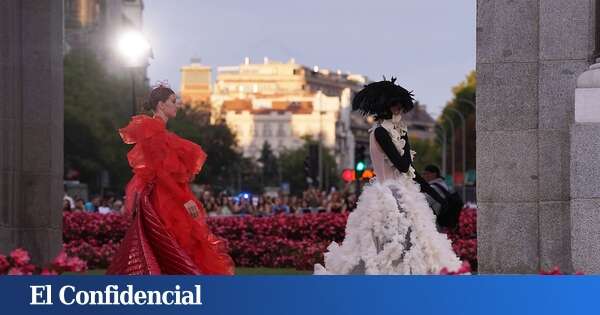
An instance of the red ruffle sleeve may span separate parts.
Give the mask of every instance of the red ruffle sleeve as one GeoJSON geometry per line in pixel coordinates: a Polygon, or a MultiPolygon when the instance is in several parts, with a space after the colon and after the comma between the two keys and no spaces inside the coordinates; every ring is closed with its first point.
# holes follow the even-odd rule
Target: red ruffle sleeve
{"type": "Polygon", "coordinates": [[[186,186],[189,182],[201,169],[206,159],[206,155],[199,145],[179,137],[167,131],[165,123],[160,119],[142,115],[133,117],[129,125],[118,131],[125,143],[135,145],[126,156],[135,175],[127,186],[127,196],[126,209],[132,209],[135,198],[135,194],[141,192],[144,186],[149,183],[155,183],[167,189],[175,200],[182,205],[193,198],[186,186]]]}
{"type": "Polygon", "coordinates": [[[203,206],[192,193],[189,187],[189,182],[201,169],[206,160],[207,156],[200,146],[167,131],[165,122],[160,119],[141,115],[133,117],[129,125],[119,130],[120,135],[125,143],[135,145],[127,155],[129,163],[133,170],[134,174],[126,189],[127,199],[125,204],[127,212],[133,209],[136,195],[141,195],[148,184],[154,184],[150,199],[153,206],[167,229],[204,274],[233,274],[234,266],[230,257],[227,253],[226,242],[211,233],[205,221],[206,216],[203,206]],[[196,218],[191,217],[183,205],[190,200],[196,203],[202,215],[196,218]]]}

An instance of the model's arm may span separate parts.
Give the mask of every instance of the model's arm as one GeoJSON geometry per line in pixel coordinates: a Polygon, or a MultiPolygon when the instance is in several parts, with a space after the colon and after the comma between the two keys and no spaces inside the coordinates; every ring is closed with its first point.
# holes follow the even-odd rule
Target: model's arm
{"type": "MultiPolygon", "coordinates": [[[[412,163],[410,151],[410,144],[406,135],[402,137],[406,143],[404,149],[403,155],[400,155],[386,129],[382,127],[377,127],[375,130],[375,138],[385,154],[399,171],[404,173],[407,172],[412,163]]],[[[422,192],[427,194],[439,203],[444,205],[445,199],[441,196],[429,185],[427,181],[422,178],[416,171],[414,180],[420,185],[422,192]]]]}
{"type": "Polygon", "coordinates": [[[374,134],[376,140],[379,145],[384,153],[398,170],[403,173],[407,173],[411,164],[410,154],[410,150],[404,150],[404,154],[400,155],[398,151],[386,129],[380,126],[375,129],[374,134]]]}

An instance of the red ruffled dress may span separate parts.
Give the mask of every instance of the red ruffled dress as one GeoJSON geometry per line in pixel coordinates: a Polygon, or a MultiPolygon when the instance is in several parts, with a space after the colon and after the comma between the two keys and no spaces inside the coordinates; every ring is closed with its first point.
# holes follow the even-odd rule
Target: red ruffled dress
{"type": "Polygon", "coordinates": [[[166,125],[163,119],[140,115],[134,117],[127,127],[118,130],[125,144],[135,144],[127,156],[130,165],[133,169],[134,175],[127,186],[125,209],[133,214],[133,222],[106,273],[109,274],[147,275],[164,274],[191,274],[232,275],[234,271],[234,264],[227,252],[226,242],[211,233],[206,223],[206,214],[202,205],[195,197],[189,187],[189,183],[200,170],[206,159],[206,155],[199,145],[179,137],[166,129],[166,125]],[[183,205],[189,200],[193,200],[200,211],[199,217],[192,218],[183,205]]]}

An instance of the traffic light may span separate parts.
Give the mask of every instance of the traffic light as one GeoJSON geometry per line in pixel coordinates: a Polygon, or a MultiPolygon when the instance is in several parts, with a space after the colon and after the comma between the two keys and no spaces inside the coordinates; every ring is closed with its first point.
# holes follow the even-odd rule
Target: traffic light
{"type": "Polygon", "coordinates": [[[308,154],[304,161],[304,168],[306,179],[309,184],[315,183],[315,185],[318,185],[319,158],[319,149],[318,144],[310,144],[308,148],[308,154]]]}
{"type": "Polygon", "coordinates": [[[365,152],[366,148],[363,146],[358,146],[355,151],[355,168],[354,166],[356,176],[354,176],[358,179],[362,179],[362,175],[366,168],[366,159],[365,152]]]}
{"type": "Polygon", "coordinates": [[[346,182],[351,182],[355,180],[355,171],[352,169],[344,169],[342,172],[342,179],[346,182]]]}

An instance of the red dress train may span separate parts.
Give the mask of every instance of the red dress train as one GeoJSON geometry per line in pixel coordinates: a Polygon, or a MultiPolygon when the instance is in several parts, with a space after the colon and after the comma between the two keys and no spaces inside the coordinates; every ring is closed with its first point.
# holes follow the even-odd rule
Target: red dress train
{"type": "Polygon", "coordinates": [[[232,275],[234,271],[234,264],[228,253],[225,241],[212,234],[206,223],[206,214],[202,205],[191,192],[188,184],[200,170],[206,159],[206,155],[198,145],[167,131],[165,122],[159,118],[140,115],[134,117],[128,126],[119,130],[121,136],[126,144],[136,144],[126,157],[135,174],[127,186],[125,209],[133,215],[133,222],[106,273],[109,274],[148,275],[163,274],[193,274],[232,275]],[[197,218],[191,218],[183,204],[192,199],[201,211],[197,218]]]}

